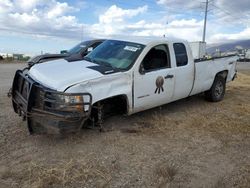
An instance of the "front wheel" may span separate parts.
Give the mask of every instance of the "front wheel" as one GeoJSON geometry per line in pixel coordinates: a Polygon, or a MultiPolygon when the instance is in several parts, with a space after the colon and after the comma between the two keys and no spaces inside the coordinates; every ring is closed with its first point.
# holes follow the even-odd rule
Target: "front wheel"
{"type": "Polygon", "coordinates": [[[205,96],[208,101],[215,102],[221,101],[224,98],[226,86],[226,82],[225,78],[221,77],[223,76],[217,75],[219,76],[216,76],[212,86],[209,90],[205,92],[205,96]]]}

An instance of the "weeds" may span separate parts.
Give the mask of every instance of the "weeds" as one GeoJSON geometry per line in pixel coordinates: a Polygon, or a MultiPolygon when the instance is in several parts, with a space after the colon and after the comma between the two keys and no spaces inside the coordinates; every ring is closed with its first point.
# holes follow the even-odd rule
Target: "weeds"
{"type": "Polygon", "coordinates": [[[32,187],[42,188],[53,187],[66,187],[77,186],[81,187],[89,183],[94,184],[97,182],[103,186],[107,184],[111,179],[107,172],[107,170],[102,167],[97,168],[97,167],[92,166],[92,164],[86,161],[75,161],[71,159],[70,161],[66,162],[62,162],[58,165],[45,166],[34,163],[31,163],[29,170],[29,185],[32,187]]]}
{"type": "Polygon", "coordinates": [[[162,163],[164,164],[158,164],[156,170],[155,169],[156,180],[158,187],[166,187],[166,185],[170,184],[174,179],[178,171],[177,166],[176,168],[175,164],[169,164],[171,165],[166,164],[162,163]]]}

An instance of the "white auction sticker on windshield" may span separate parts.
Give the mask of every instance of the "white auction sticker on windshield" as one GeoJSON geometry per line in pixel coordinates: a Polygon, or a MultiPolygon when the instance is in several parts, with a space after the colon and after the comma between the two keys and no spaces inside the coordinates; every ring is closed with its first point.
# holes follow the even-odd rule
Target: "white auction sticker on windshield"
{"type": "Polygon", "coordinates": [[[139,48],[131,46],[125,46],[124,50],[133,51],[131,52],[136,52],[139,48]]]}

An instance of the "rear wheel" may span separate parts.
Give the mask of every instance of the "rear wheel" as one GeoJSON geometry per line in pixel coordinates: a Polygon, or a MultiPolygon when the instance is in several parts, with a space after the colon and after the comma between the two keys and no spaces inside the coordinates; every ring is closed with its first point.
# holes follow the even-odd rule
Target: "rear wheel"
{"type": "Polygon", "coordinates": [[[224,98],[226,86],[226,81],[224,77],[220,75],[219,75],[217,76],[216,76],[212,86],[211,89],[205,92],[205,96],[208,101],[215,102],[221,101],[224,98]]]}

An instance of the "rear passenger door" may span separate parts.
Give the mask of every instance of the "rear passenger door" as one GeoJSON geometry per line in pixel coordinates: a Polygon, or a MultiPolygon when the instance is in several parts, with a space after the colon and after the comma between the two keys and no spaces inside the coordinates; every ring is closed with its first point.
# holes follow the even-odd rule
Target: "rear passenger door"
{"type": "Polygon", "coordinates": [[[188,51],[188,49],[184,43],[173,43],[173,49],[175,56],[176,64],[174,69],[175,75],[175,87],[173,96],[173,100],[176,100],[188,97],[192,89],[194,80],[194,63],[192,58],[191,60],[191,51],[188,51]]]}
{"type": "Polygon", "coordinates": [[[171,68],[170,58],[168,46],[165,44],[160,44],[149,49],[149,50],[142,61],[140,65],[139,71],[135,71],[134,86],[134,112],[143,110],[158,106],[167,103],[171,100],[174,88],[174,72],[171,68]]]}

